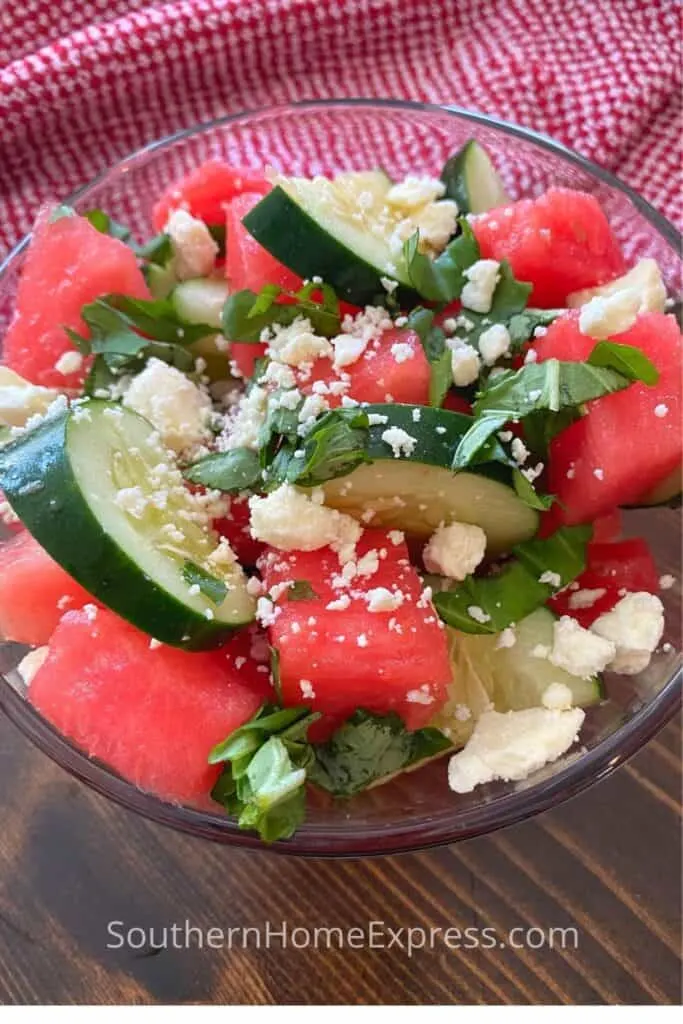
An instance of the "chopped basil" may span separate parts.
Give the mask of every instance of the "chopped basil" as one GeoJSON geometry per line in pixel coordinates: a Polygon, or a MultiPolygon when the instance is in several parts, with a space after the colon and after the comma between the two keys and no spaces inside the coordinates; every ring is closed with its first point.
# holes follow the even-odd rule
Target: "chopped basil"
{"type": "Polygon", "coordinates": [[[650,386],[657,384],[660,375],[658,370],[648,357],[638,348],[630,345],[607,341],[600,341],[594,347],[588,359],[588,363],[594,366],[607,367],[614,369],[632,381],[640,381],[650,386]]]}
{"type": "Polygon", "coordinates": [[[289,601],[296,601],[316,599],[318,596],[308,580],[297,580],[292,582],[287,591],[287,597],[289,601]]]}
{"type": "Polygon", "coordinates": [[[338,300],[332,288],[325,284],[308,284],[296,293],[287,292],[275,285],[270,284],[265,286],[258,295],[247,289],[236,292],[227,299],[222,313],[223,333],[228,340],[255,343],[260,341],[263,330],[275,324],[286,326],[299,317],[308,318],[315,332],[323,336],[332,337],[340,333],[341,325],[338,300]],[[322,295],[322,302],[315,301],[312,296],[318,292],[322,295]],[[287,303],[277,302],[281,298],[290,299],[287,303]]]}
{"type": "Polygon", "coordinates": [[[516,346],[512,344],[513,332],[516,339],[520,336],[520,322],[517,318],[522,314],[532,287],[530,284],[516,280],[507,261],[503,260],[500,264],[499,279],[493,294],[490,311],[485,314],[472,311],[466,308],[462,308],[460,316],[456,318],[456,331],[454,336],[477,349],[481,335],[492,326],[498,324],[505,326],[509,331],[511,339],[511,352],[516,346]]]}
{"type": "Polygon", "coordinates": [[[419,251],[419,231],[403,244],[403,256],[410,280],[421,296],[432,301],[448,303],[459,297],[465,282],[464,271],[479,259],[480,250],[472,229],[465,218],[460,218],[458,223],[460,232],[446,247],[442,253],[433,260],[419,251]]]}
{"type": "Polygon", "coordinates": [[[451,363],[451,354],[446,344],[445,334],[441,328],[434,325],[434,312],[418,306],[409,316],[406,327],[416,332],[421,340],[422,346],[430,366],[429,405],[435,407],[441,407],[449,390],[453,383],[451,363]]]}
{"type": "Polygon", "coordinates": [[[188,559],[183,565],[182,574],[184,580],[191,586],[196,585],[202,594],[216,605],[222,604],[228,593],[226,583],[188,559]]]}
{"type": "Polygon", "coordinates": [[[334,409],[320,417],[305,438],[295,437],[278,461],[273,461],[270,468],[270,479],[275,483],[286,481],[304,487],[312,487],[334,478],[346,475],[362,463],[370,461],[367,455],[368,431],[369,423],[367,415],[362,409],[334,409]]]}
{"type": "Polygon", "coordinates": [[[518,468],[513,469],[513,484],[518,497],[529,507],[540,511],[544,511],[550,508],[555,500],[553,495],[543,495],[538,493],[532,484],[518,468]]]}
{"type": "Polygon", "coordinates": [[[258,455],[255,451],[247,448],[237,448],[228,451],[212,454],[196,462],[184,471],[185,478],[193,483],[201,484],[210,488],[233,494],[258,488],[262,479],[262,472],[258,455]]]}
{"type": "Polygon", "coordinates": [[[520,312],[516,313],[510,317],[507,327],[510,337],[510,352],[519,351],[523,345],[534,338],[535,332],[538,328],[545,328],[566,311],[562,309],[545,309],[527,308],[520,312]]]}
{"type": "Polygon", "coordinates": [[[105,211],[96,208],[86,211],[83,215],[98,231],[125,242],[142,262],[164,265],[173,257],[171,241],[168,235],[161,232],[144,243],[137,243],[132,237],[132,232],[128,227],[110,217],[105,211]]]}

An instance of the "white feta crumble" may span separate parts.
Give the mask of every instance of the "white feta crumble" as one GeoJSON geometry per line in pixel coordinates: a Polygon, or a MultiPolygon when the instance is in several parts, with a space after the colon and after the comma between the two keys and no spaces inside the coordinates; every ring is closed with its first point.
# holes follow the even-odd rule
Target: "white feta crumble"
{"type": "Polygon", "coordinates": [[[536,362],[538,358],[538,354],[537,350],[533,348],[529,348],[526,353],[524,357],[524,364],[528,365],[532,364],[536,362]]]}
{"type": "Polygon", "coordinates": [[[368,416],[368,421],[370,426],[383,425],[388,422],[388,416],[382,414],[374,413],[370,413],[368,416]]]}
{"type": "Polygon", "coordinates": [[[413,358],[415,354],[413,347],[409,344],[405,342],[396,342],[391,347],[391,353],[396,363],[401,364],[413,358]]]}
{"type": "Polygon", "coordinates": [[[223,450],[244,447],[254,449],[258,448],[258,437],[266,417],[268,394],[267,390],[259,386],[253,386],[249,391],[241,397],[234,413],[228,420],[224,431],[219,441],[219,448],[223,450]]]}
{"type": "Polygon", "coordinates": [[[475,382],[479,375],[481,367],[481,360],[478,352],[474,347],[458,339],[454,339],[448,344],[451,351],[451,370],[454,384],[458,387],[465,387],[475,382]]]}
{"type": "Polygon", "coordinates": [[[18,664],[16,669],[24,684],[28,687],[37,673],[44,663],[48,656],[50,648],[46,645],[37,648],[26,654],[18,664]]]}
{"type": "Polygon", "coordinates": [[[368,640],[367,635],[363,633],[358,635],[356,642],[358,647],[362,648],[366,648],[368,645],[368,640]]]}
{"type": "Polygon", "coordinates": [[[380,282],[388,294],[392,294],[396,290],[398,286],[398,281],[387,277],[380,277],[380,282]]]}
{"type": "Polygon", "coordinates": [[[564,754],[577,739],[585,717],[584,711],[577,707],[570,710],[553,710],[546,708],[532,708],[504,713],[488,710],[481,715],[465,748],[450,759],[448,776],[450,788],[458,793],[471,792],[475,787],[498,779],[505,781],[526,779],[533,772],[564,754]]]}
{"type": "Polygon", "coordinates": [[[76,373],[82,368],[83,362],[83,356],[76,350],[64,352],[56,362],[54,367],[57,372],[65,376],[76,373]]]}
{"type": "Polygon", "coordinates": [[[507,627],[501,631],[497,639],[496,648],[501,649],[509,648],[515,645],[517,639],[515,631],[513,627],[507,627]]]}
{"type": "Polygon", "coordinates": [[[552,682],[545,690],[542,695],[541,700],[543,706],[549,709],[562,711],[570,709],[573,704],[573,694],[570,688],[566,684],[559,682],[552,682]]]}
{"type": "Polygon", "coordinates": [[[539,583],[546,584],[554,588],[560,588],[562,585],[562,578],[559,574],[550,570],[545,570],[539,578],[539,583]]]}
{"type": "Polygon", "coordinates": [[[542,473],[544,468],[544,463],[540,462],[534,467],[530,467],[522,469],[521,470],[522,475],[532,484],[542,473]]]}
{"type": "MultiPolygon", "coordinates": [[[[290,389],[296,387],[296,377],[291,367],[283,363],[272,360],[267,364],[264,374],[259,379],[259,384],[271,384],[278,388],[285,389],[290,389]]],[[[316,384],[312,389],[316,391],[316,384]]],[[[315,382],[321,384],[323,382],[315,382]]]]}
{"type": "Polygon", "coordinates": [[[610,611],[598,617],[591,627],[592,632],[611,643],[615,649],[615,653],[608,666],[613,671],[624,674],[635,674],[646,668],[649,663],[652,653],[660,642],[664,628],[664,611],[661,599],[646,592],[627,593],[610,611]]]}
{"type": "Polygon", "coordinates": [[[0,424],[18,428],[26,426],[29,419],[36,416],[43,416],[58,397],[57,391],[30,383],[18,374],[4,366],[0,366],[0,424]]]}
{"type": "Polygon", "coordinates": [[[566,300],[570,309],[585,306],[592,298],[599,297],[612,296],[626,290],[635,292],[639,297],[639,312],[653,311],[664,312],[666,301],[666,290],[658,264],[651,257],[640,260],[624,275],[602,286],[571,293],[566,300]]]}
{"type": "Polygon", "coordinates": [[[511,453],[513,458],[517,463],[519,465],[523,465],[527,460],[530,454],[528,449],[522,440],[518,437],[514,437],[511,446],[511,453]]]}
{"type": "Polygon", "coordinates": [[[413,422],[420,422],[421,418],[421,409],[418,407],[412,409],[412,418],[413,422]]]}
{"type": "Polygon", "coordinates": [[[401,428],[395,426],[387,429],[382,433],[381,438],[392,450],[394,458],[410,457],[417,444],[417,439],[412,436],[401,428]]]}
{"type": "Polygon", "coordinates": [[[387,535],[390,542],[393,546],[398,546],[404,542],[405,535],[402,531],[398,530],[390,530],[387,535]]]}
{"type": "Polygon", "coordinates": [[[338,554],[342,562],[349,559],[362,533],[362,528],[358,522],[349,516],[323,505],[323,490],[315,490],[310,495],[289,484],[284,484],[264,497],[253,496],[249,500],[251,519],[251,533],[254,538],[282,550],[312,551],[330,545],[338,554]]]}
{"type": "Polygon", "coordinates": [[[257,599],[256,610],[256,620],[265,628],[274,625],[277,618],[281,613],[281,608],[274,604],[268,597],[262,596],[257,599]]]}
{"type": "Polygon", "coordinates": [[[424,705],[428,705],[434,702],[434,697],[431,691],[429,684],[423,684],[418,688],[409,690],[406,694],[406,701],[409,703],[414,703],[424,705]]]}
{"type": "Polygon", "coordinates": [[[148,420],[157,429],[165,445],[178,453],[192,450],[212,437],[208,425],[212,410],[211,400],[207,394],[201,390],[182,372],[156,358],[150,358],[142,372],[134,377],[123,398],[123,404],[148,420]]]}
{"type": "Polygon", "coordinates": [[[606,588],[593,588],[595,589],[584,588],[571,593],[568,601],[570,609],[575,610],[590,608],[607,593],[606,588]]]}
{"type": "Polygon", "coordinates": [[[301,679],[299,684],[302,698],[306,700],[314,700],[316,695],[314,688],[310,680],[305,679],[301,679]]]}
{"type": "Polygon", "coordinates": [[[144,494],[140,486],[138,485],[132,487],[122,488],[116,493],[114,500],[114,504],[132,517],[138,519],[142,518],[148,506],[148,500],[144,494]]]}
{"type": "Polygon", "coordinates": [[[463,306],[476,312],[484,314],[490,311],[495,290],[500,277],[500,266],[497,261],[489,259],[477,261],[463,272],[468,281],[462,289],[461,300],[463,306]]]}
{"type": "Polygon", "coordinates": [[[423,561],[428,572],[435,573],[459,581],[463,580],[474,571],[484,558],[486,546],[486,533],[477,525],[455,522],[448,525],[439,526],[423,549],[423,561]]]}
{"type": "Polygon", "coordinates": [[[431,252],[437,252],[443,249],[455,232],[457,224],[458,210],[457,204],[452,200],[446,199],[437,202],[433,202],[412,213],[409,219],[409,224],[412,229],[411,234],[418,230],[421,245],[431,252]]]}
{"type": "Polygon", "coordinates": [[[479,349],[482,359],[486,365],[491,366],[499,359],[508,354],[510,347],[511,340],[510,335],[504,324],[494,324],[480,335],[479,342],[479,349]]]}
{"type": "Polygon", "coordinates": [[[600,467],[596,467],[593,471],[593,476],[600,481],[604,481],[604,470],[600,467]]]}
{"type": "Polygon", "coordinates": [[[669,407],[664,403],[658,403],[654,409],[654,415],[658,418],[664,418],[668,415],[669,411],[669,407]]]}
{"type": "Polygon", "coordinates": [[[604,670],[615,656],[616,650],[614,643],[581,626],[577,621],[568,616],[563,616],[554,623],[553,646],[547,658],[553,665],[581,678],[588,679],[604,670]]]}
{"type": "Polygon", "coordinates": [[[316,335],[309,320],[303,317],[297,317],[290,325],[273,324],[269,330],[268,346],[267,353],[273,360],[292,366],[299,366],[312,362],[321,357],[331,357],[333,352],[332,346],[327,338],[316,335]]]}
{"type": "Polygon", "coordinates": [[[389,205],[403,209],[410,210],[432,202],[442,197],[445,193],[445,184],[438,179],[426,176],[408,175],[404,180],[391,186],[384,198],[389,205]]]}
{"type": "Polygon", "coordinates": [[[370,342],[377,338],[386,330],[390,329],[393,325],[390,317],[384,307],[374,306],[366,306],[362,312],[353,316],[347,313],[342,322],[342,333],[332,340],[332,344],[334,351],[334,367],[339,369],[354,363],[362,356],[370,342]]]}
{"type": "Polygon", "coordinates": [[[368,611],[373,613],[388,612],[393,612],[403,604],[404,598],[403,594],[399,591],[391,591],[384,587],[378,587],[368,591],[365,596],[368,606],[368,611]]]}
{"type": "Polygon", "coordinates": [[[162,646],[162,642],[157,639],[152,637],[149,642],[148,646],[150,650],[154,650],[158,649],[162,646]]]}
{"type": "Polygon", "coordinates": [[[581,309],[579,316],[579,327],[582,334],[598,339],[604,339],[628,330],[634,324],[640,309],[640,296],[636,290],[625,289],[612,295],[604,296],[597,296],[589,300],[581,309]]]}
{"type": "Polygon", "coordinates": [[[670,589],[674,586],[676,581],[674,576],[670,574],[665,574],[659,577],[659,585],[662,590],[670,589]]]}
{"type": "Polygon", "coordinates": [[[491,616],[487,613],[479,606],[472,605],[467,607],[467,615],[475,621],[481,624],[485,624],[491,620],[491,616]]]}
{"type": "Polygon", "coordinates": [[[177,278],[183,280],[207,276],[213,271],[219,251],[219,247],[211,235],[208,228],[204,222],[194,217],[185,210],[177,209],[170,216],[165,229],[170,238],[174,256],[174,271],[177,278]]]}
{"type": "Polygon", "coordinates": [[[348,609],[351,603],[351,597],[347,594],[343,594],[338,598],[330,602],[326,606],[326,610],[339,611],[344,611],[348,609]]]}

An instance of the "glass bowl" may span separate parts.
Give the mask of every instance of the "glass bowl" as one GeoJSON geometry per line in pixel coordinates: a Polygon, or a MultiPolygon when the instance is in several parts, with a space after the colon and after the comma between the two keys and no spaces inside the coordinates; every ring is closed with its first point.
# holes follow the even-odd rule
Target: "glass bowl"
{"type": "MultiPolygon", "coordinates": [[[[217,155],[237,165],[261,168],[267,164],[289,173],[309,175],[381,165],[395,178],[411,173],[437,174],[446,158],[472,135],[488,148],[512,197],[534,195],[553,184],[592,192],[602,204],[630,259],[649,255],[658,261],[672,293],[680,294],[679,236],[675,229],[645,201],[611,175],[558,144],[531,131],[453,107],[389,101],[346,100],[337,102],[307,102],[228,117],[163,139],[128,157],[70,197],[54,197],[81,210],[100,206],[144,237],[151,233],[150,212],[160,189],[201,161],[217,155]]],[[[607,678],[608,701],[590,710],[581,736],[582,746],[521,783],[492,784],[460,797],[448,790],[444,759],[349,801],[335,801],[317,793],[311,795],[308,819],[293,838],[270,847],[279,853],[324,856],[385,854],[443,844],[480,835],[521,820],[561,802],[602,779],[636,751],[674,714],[680,695],[680,589],[663,592],[667,613],[666,652],[656,654],[649,668],[639,676],[607,678]]],[[[191,834],[230,844],[263,848],[260,842],[217,811],[172,805],[139,790],[87,756],[51,728],[23,697],[16,665],[27,649],[10,643],[0,644],[0,703],[8,716],[47,755],[95,790],[150,819],[191,834]]],[[[648,537],[662,572],[674,572],[680,582],[679,523],[671,508],[626,513],[626,532],[648,537]]],[[[7,258],[0,275],[0,331],[7,325],[26,239],[7,258]]]]}

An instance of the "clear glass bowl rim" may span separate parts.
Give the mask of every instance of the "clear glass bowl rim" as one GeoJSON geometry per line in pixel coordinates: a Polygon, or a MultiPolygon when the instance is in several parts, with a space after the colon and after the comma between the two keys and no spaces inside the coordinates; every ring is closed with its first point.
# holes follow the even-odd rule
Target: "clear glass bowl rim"
{"type": "MultiPolygon", "coordinates": [[[[0,676],[0,706],[9,718],[40,750],[90,788],[148,819],[192,835],[233,845],[288,855],[319,857],[348,857],[386,855],[429,848],[483,835],[526,819],[567,800],[607,776],[645,745],[673,716],[680,706],[683,668],[679,667],[658,694],[632,715],[631,719],[559,772],[534,784],[461,813],[454,802],[452,823],[440,817],[432,823],[421,821],[396,827],[372,825],[322,825],[306,821],[293,838],[265,847],[256,836],[239,830],[234,822],[223,816],[167,803],[138,789],[86,755],[48,724],[4,677],[0,676]]],[[[451,115],[538,146],[623,194],[664,239],[679,253],[681,249],[681,234],[663,215],[618,177],[550,137],[498,118],[450,104],[442,105],[392,99],[346,98],[339,100],[307,100],[234,113],[164,136],[129,154],[63,199],[68,205],[129,163],[181,140],[217,128],[253,118],[314,109],[373,108],[451,115]]],[[[13,261],[30,241],[30,233],[17,243],[0,265],[0,281],[13,261]]]]}

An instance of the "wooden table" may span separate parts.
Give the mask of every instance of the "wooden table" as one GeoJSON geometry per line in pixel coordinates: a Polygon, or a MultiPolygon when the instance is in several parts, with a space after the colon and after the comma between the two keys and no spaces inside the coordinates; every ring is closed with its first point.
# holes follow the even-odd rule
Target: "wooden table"
{"type": "MultiPolygon", "coordinates": [[[[614,777],[547,815],[487,838],[421,854],[365,861],[306,861],[223,848],[149,824],[88,791],[37,752],[7,721],[0,722],[0,862],[0,1000],[5,1003],[432,1003],[579,1003],[676,1004],[680,998],[681,856],[680,817],[680,726],[674,722],[614,777]],[[284,918],[291,927],[367,927],[369,920],[385,921],[384,947],[392,940],[387,928],[494,928],[499,942],[514,928],[576,928],[579,938],[565,932],[565,948],[450,950],[442,943],[409,955],[397,946],[361,950],[256,948],[253,932],[247,949],[231,949],[106,949],[123,929],[118,924],[108,935],[107,922],[158,929],[187,920],[200,928],[262,926],[268,918],[277,932],[284,918]]],[[[540,931],[528,934],[532,945],[541,943],[540,931]]]]}

